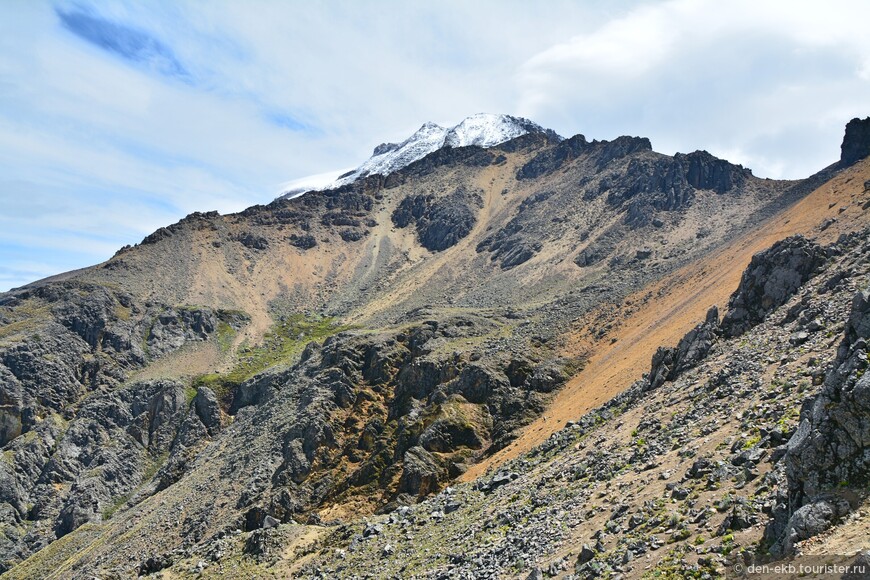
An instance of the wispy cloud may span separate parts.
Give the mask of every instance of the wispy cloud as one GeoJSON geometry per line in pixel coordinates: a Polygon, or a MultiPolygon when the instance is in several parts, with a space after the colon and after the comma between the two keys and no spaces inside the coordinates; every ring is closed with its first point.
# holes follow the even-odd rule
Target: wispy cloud
{"type": "Polygon", "coordinates": [[[166,76],[175,77],[188,82],[192,81],[190,74],[179,61],[171,49],[159,40],[142,30],[102,18],[82,8],[75,8],[67,10],[57,7],[55,11],[64,27],[72,33],[103,50],[137,64],[143,65],[166,76]]]}

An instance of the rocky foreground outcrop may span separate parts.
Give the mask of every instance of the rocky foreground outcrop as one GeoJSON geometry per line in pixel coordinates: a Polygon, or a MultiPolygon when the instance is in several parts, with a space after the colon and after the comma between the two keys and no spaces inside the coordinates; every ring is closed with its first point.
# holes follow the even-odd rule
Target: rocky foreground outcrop
{"type": "Polygon", "coordinates": [[[191,393],[186,385],[176,381],[126,382],[129,374],[189,343],[210,340],[222,326],[233,332],[247,322],[244,314],[201,308],[174,308],[158,304],[138,305],[129,294],[94,285],[68,282],[9,293],[2,300],[16,334],[0,338],[0,431],[5,460],[0,463],[0,521],[4,526],[0,546],[4,568],[90,521],[99,520],[139,494],[154,493],[144,487],[170,458],[169,464],[182,462],[182,449],[192,448],[219,430],[221,421],[212,392],[191,393]]]}
{"type": "MultiPolygon", "coordinates": [[[[368,573],[423,577],[551,577],[590,578],[652,574],[675,577],[713,577],[734,566],[800,548],[801,542],[836,524],[859,516],[854,510],[868,481],[868,432],[865,376],[870,272],[865,257],[870,248],[870,230],[824,248],[791,238],[755,257],[730,305],[765,315],[741,318],[741,334],[731,339],[714,309],[674,347],[658,349],[647,375],[612,401],[571,423],[539,447],[475,483],[455,486],[420,504],[359,525],[341,525],[306,550],[317,556],[301,570],[302,578],[347,577],[368,573]],[[820,260],[797,288],[773,266],[790,254],[784,248],[815,248],[803,257],[820,260]],[[784,296],[778,306],[771,305],[767,296],[784,296]]],[[[723,320],[735,320],[730,308],[723,320]]]]}
{"type": "Polygon", "coordinates": [[[767,535],[777,552],[789,554],[793,552],[795,543],[809,538],[833,526],[857,506],[860,498],[848,490],[865,488],[870,478],[870,375],[865,374],[868,364],[868,350],[867,341],[870,337],[870,292],[863,290],[854,295],[845,329],[845,335],[819,394],[806,401],[801,412],[801,421],[794,436],[789,440],[783,460],[788,481],[787,497],[783,497],[767,535]]]}

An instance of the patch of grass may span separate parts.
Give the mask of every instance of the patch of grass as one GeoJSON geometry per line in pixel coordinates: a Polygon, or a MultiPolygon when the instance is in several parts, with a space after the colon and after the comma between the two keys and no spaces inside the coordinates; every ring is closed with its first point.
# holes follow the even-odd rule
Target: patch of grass
{"type": "Polygon", "coordinates": [[[83,558],[94,548],[104,543],[103,528],[98,524],[90,522],[83,525],[72,532],[52,542],[4,574],[3,578],[18,579],[46,578],[46,571],[51,571],[56,578],[63,578],[72,577],[70,570],[73,564],[83,558]]]}
{"type": "Polygon", "coordinates": [[[586,366],[588,362],[588,356],[581,356],[579,357],[573,357],[566,360],[562,368],[563,372],[568,379],[580,373],[586,366]]]}
{"type": "Polygon", "coordinates": [[[169,452],[167,451],[153,459],[153,461],[147,466],[143,475],[143,482],[147,482],[152,479],[163,465],[164,465],[168,458],[169,452]]]}
{"type": "Polygon", "coordinates": [[[133,494],[133,490],[115,498],[110,506],[103,511],[102,518],[105,521],[111,519],[115,513],[129,501],[133,494]]]}
{"type": "Polygon", "coordinates": [[[700,579],[718,578],[722,575],[716,570],[715,566],[712,562],[703,564],[693,565],[687,563],[683,558],[686,550],[678,548],[671,551],[663,558],[659,562],[653,569],[645,572],[642,577],[644,579],[665,579],[669,580],[700,579]]]}
{"type": "MultiPolygon", "coordinates": [[[[298,314],[289,317],[273,326],[260,345],[252,347],[248,346],[240,348],[237,354],[239,361],[229,372],[207,374],[196,377],[192,384],[192,388],[209,387],[214,391],[221,401],[228,404],[235,389],[245,381],[268,368],[283,364],[292,364],[309,342],[320,341],[339,332],[352,328],[351,326],[337,325],[333,318],[298,314]]],[[[233,343],[229,330],[218,327],[219,344],[233,343]]]]}
{"type": "Polygon", "coordinates": [[[0,328],[0,339],[9,337],[25,331],[34,327],[34,321],[28,319],[12,322],[0,328]]]}
{"type": "Polygon", "coordinates": [[[221,353],[223,354],[229,351],[232,347],[237,332],[231,325],[224,321],[219,321],[215,336],[221,353]]]}
{"type": "Polygon", "coordinates": [[[115,317],[119,320],[126,321],[130,319],[131,313],[130,309],[119,304],[115,304],[114,311],[115,317]]]}
{"type": "Polygon", "coordinates": [[[760,434],[756,434],[748,438],[744,443],[742,447],[744,450],[748,450],[758,444],[761,440],[760,434]]]}
{"type": "Polygon", "coordinates": [[[185,391],[186,403],[188,407],[191,405],[198,392],[198,388],[192,385],[186,388],[185,391]]]}
{"type": "MultiPolygon", "coordinates": [[[[11,320],[8,324],[0,326],[0,339],[11,337],[17,335],[24,335],[25,333],[39,329],[51,316],[51,307],[35,299],[31,299],[23,302],[14,307],[10,316],[11,320]]],[[[22,340],[23,336],[19,336],[22,340]]]]}

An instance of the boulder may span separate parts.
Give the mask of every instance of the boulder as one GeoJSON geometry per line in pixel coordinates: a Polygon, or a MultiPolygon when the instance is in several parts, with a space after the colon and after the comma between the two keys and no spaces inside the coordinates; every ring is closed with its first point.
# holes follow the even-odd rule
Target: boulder
{"type": "Polygon", "coordinates": [[[399,493],[407,493],[419,496],[424,496],[437,490],[443,471],[434,456],[420,446],[416,446],[407,450],[404,455],[402,474],[399,483],[399,493]]]}
{"type": "Polygon", "coordinates": [[[787,525],[785,541],[783,546],[785,554],[793,554],[796,543],[813,537],[833,526],[838,520],[849,513],[850,509],[848,502],[836,499],[820,500],[803,506],[794,512],[787,525]]]}
{"type": "Polygon", "coordinates": [[[197,415],[208,431],[209,435],[213,436],[219,432],[221,427],[221,412],[219,403],[216,395],[212,389],[203,386],[198,389],[196,395],[193,400],[193,407],[197,415]]]}

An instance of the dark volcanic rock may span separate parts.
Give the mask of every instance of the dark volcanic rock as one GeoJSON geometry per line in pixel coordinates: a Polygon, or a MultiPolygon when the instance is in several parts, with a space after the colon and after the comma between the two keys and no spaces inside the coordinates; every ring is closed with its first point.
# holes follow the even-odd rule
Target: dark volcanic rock
{"type": "Polygon", "coordinates": [[[265,237],[248,232],[244,232],[238,238],[239,242],[246,247],[257,250],[264,250],[268,248],[269,242],[265,237]]]}
{"type": "Polygon", "coordinates": [[[405,197],[392,214],[392,221],[399,229],[415,223],[420,243],[426,248],[432,251],[442,251],[454,245],[469,234],[477,221],[477,212],[482,205],[482,200],[478,194],[459,189],[439,199],[432,195],[417,195],[405,197]]]}
{"type": "Polygon", "coordinates": [[[689,206],[695,197],[695,190],[708,189],[721,194],[731,190],[744,182],[751,172],[742,167],[717,158],[704,151],[698,151],[688,154],[678,154],[673,157],[659,156],[648,156],[632,158],[624,175],[608,182],[609,191],[606,199],[610,205],[617,207],[626,204],[626,223],[632,226],[644,226],[651,222],[654,211],[677,211],[689,206]]]}
{"type": "Polygon", "coordinates": [[[704,323],[700,324],[690,331],[683,337],[675,348],[659,347],[653,357],[649,378],[651,388],[657,388],[667,380],[673,380],[682,372],[697,365],[710,351],[719,333],[718,309],[714,305],[708,312],[704,323]]]}
{"type": "Polygon", "coordinates": [[[729,309],[722,322],[722,327],[725,335],[731,337],[740,335],[764,320],[768,313],[784,303],[808,280],[815,275],[827,258],[827,253],[823,248],[801,236],[794,236],[776,243],[770,248],[753,256],[751,262],[743,274],[738,288],[729,300],[729,309]]]}
{"type": "Polygon", "coordinates": [[[537,155],[524,165],[517,173],[517,180],[532,179],[559,169],[563,164],[576,158],[590,145],[583,135],[578,134],[559,143],[555,147],[547,149],[537,155]]]}
{"type": "Polygon", "coordinates": [[[491,260],[500,261],[502,270],[508,270],[529,260],[543,247],[540,242],[527,240],[520,234],[522,227],[517,216],[496,234],[481,241],[476,248],[476,252],[491,251],[491,260]]]}
{"type": "Polygon", "coordinates": [[[848,166],[870,155],[870,116],[864,119],[854,118],[847,124],[843,141],[841,147],[841,157],[840,161],[841,165],[848,166]]]}
{"type": "Polygon", "coordinates": [[[651,151],[651,142],[645,138],[622,136],[612,141],[599,141],[587,142],[584,136],[579,134],[568,139],[563,140],[554,147],[544,150],[529,161],[517,172],[517,180],[533,179],[560,169],[563,165],[575,159],[581,155],[586,154],[594,158],[599,171],[612,161],[638,152],[651,151]]]}
{"type": "Polygon", "coordinates": [[[290,244],[301,249],[306,250],[315,247],[317,244],[317,242],[313,235],[307,234],[299,235],[295,234],[291,234],[288,239],[290,244]]]}
{"type": "Polygon", "coordinates": [[[596,167],[600,170],[612,161],[628,156],[635,153],[653,150],[650,141],[646,138],[626,136],[621,136],[611,141],[592,141],[590,155],[596,158],[596,167]]]}
{"type": "Polygon", "coordinates": [[[739,165],[732,164],[727,161],[717,158],[705,151],[696,151],[689,154],[676,154],[675,159],[680,162],[684,170],[687,183],[695,189],[713,190],[721,194],[726,192],[742,183],[752,173],[739,165]]]}
{"type": "Polygon", "coordinates": [[[529,221],[534,221],[537,208],[553,196],[554,191],[542,191],[530,196],[521,203],[517,215],[493,235],[489,236],[480,242],[476,248],[476,252],[491,251],[491,260],[500,261],[502,270],[507,270],[528,261],[542,249],[542,243],[534,239],[527,239],[523,223],[529,221]]]}
{"type": "Polygon", "coordinates": [[[618,207],[625,205],[627,211],[625,219],[626,223],[635,227],[643,226],[651,221],[654,210],[674,211],[688,206],[694,198],[694,191],[687,182],[682,165],[677,159],[662,156],[658,157],[632,158],[624,175],[612,182],[606,200],[611,206],[618,207]]]}
{"type": "Polygon", "coordinates": [[[364,237],[366,233],[365,230],[347,229],[339,232],[340,238],[346,242],[351,242],[358,241],[364,237]]]}

